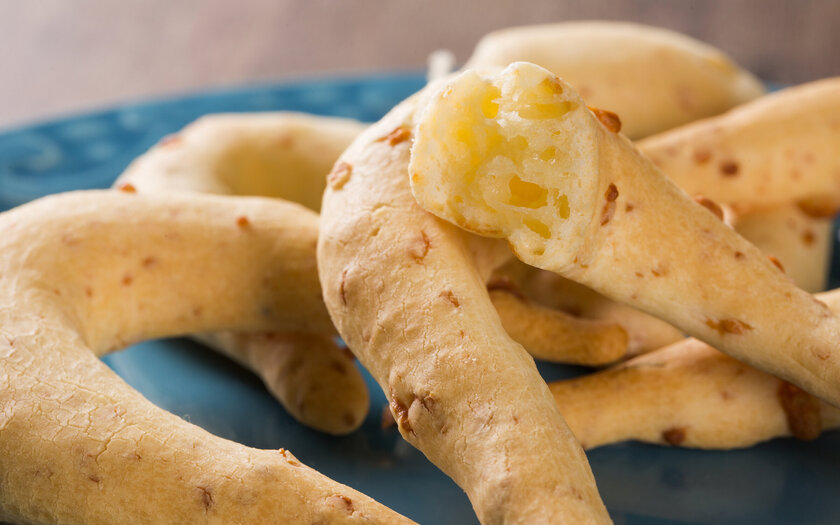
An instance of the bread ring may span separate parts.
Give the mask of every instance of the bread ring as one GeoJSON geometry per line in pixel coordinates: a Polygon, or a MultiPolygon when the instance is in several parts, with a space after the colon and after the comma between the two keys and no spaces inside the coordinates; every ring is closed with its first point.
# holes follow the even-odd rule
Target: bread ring
{"type": "MultiPolygon", "coordinates": [[[[747,447],[772,438],[791,435],[803,439],[814,439],[822,430],[840,427],[840,409],[812,398],[791,385],[739,362],[695,339],[687,339],[665,348],[631,360],[609,370],[571,380],[552,382],[549,386],[570,427],[585,447],[590,448],[631,439],[654,443],[697,448],[724,449],[747,447]]],[[[837,313],[840,309],[840,289],[815,296],[837,313]]]]}
{"type": "Polygon", "coordinates": [[[621,116],[623,131],[629,138],[636,139],[702,118],[718,114],[761,95],[765,92],[760,82],[717,49],[679,33],[639,24],[602,22],[578,22],[510,28],[488,34],[478,44],[465,68],[505,67],[516,61],[533,62],[551,71],[575,87],[589,105],[614,111],[621,116]]]}
{"type": "Polygon", "coordinates": [[[412,199],[408,182],[409,149],[415,113],[422,107],[429,88],[403,102],[361,135],[341,157],[332,172],[323,202],[318,247],[318,266],[326,304],[342,337],[380,384],[388,399],[401,435],[466,490],[481,523],[610,523],[584,454],[563,421],[531,357],[506,334],[488,296],[484,281],[498,261],[489,256],[501,244],[468,235],[421,210],[412,199]],[[478,246],[487,249],[476,256],[478,246]]]}
{"type": "Polygon", "coordinates": [[[317,332],[329,329],[329,320],[305,307],[306,286],[277,293],[288,282],[305,282],[313,276],[309,262],[282,258],[284,252],[312,242],[315,216],[299,206],[267,199],[172,195],[143,196],[111,191],[74,193],[44,198],[0,215],[2,321],[0,383],[0,519],[26,523],[140,524],[145,523],[412,523],[361,494],[302,465],[287,451],[256,450],[215,436],[149,403],[96,357],[140,339],[211,330],[260,330],[301,327],[317,332]],[[238,223],[241,216],[249,217],[247,227],[238,223]]]}
{"type": "Polygon", "coordinates": [[[532,64],[518,62],[493,79],[470,72],[460,75],[434,97],[420,122],[412,152],[411,179],[413,194],[424,208],[470,231],[508,239],[523,262],[556,272],[659,317],[739,359],[790,382],[835,405],[840,405],[840,365],[835,342],[840,339],[840,321],[820,302],[796,287],[768,258],[676,187],[626,140],[603,125],[570,87],[546,70],[532,64]],[[762,302],[756,303],[744,290],[762,290],[762,302]]]}
{"type": "Polygon", "coordinates": [[[366,126],[354,120],[287,112],[250,114],[219,114],[202,117],[176,134],[165,138],[147,153],[137,158],[118,179],[117,184],[131,184],[139,190],[168,192],[179,190],[190,192],[275,197],[298,203],[314,211],[319,210],[325,184],[324,178],[337,158],[366,126]]]}
{"type": "MultiPolygon", "coordinates": [[[[203,117],[176,134],[165,138],[148,152],[135,160],[117,180],[115,186],[127,186],[143,193],[166,193],[177,191],[231,195],[242,194],[284,198],[318,211],[326,176],[335,160],[365,126],[357,121],[286,112],[241,115],[222,114],[203,117]]],[[[269,390],[295,419],[308,426],[327,433],[340,435],[354,431],[361,425],[369,409],[369,396],[363,377],[346,353],[329,339],[335,332],[330,323],[322,333],[302,334],[299,328],[290,333],[248,334],[219,333],[198,335],[199,340],[247,367],[260,376],[269,390]]],[[[327,317],[317,279],[314,258],[317,233],[313,228],[311,241],[300,253],[290,249],[283,257],[297,259],[310,265],[312,273],[304,283],[289,284],[298,287],[314,284],[306,293],[309,309],[317,309],[322,318],[327,317]]]]}

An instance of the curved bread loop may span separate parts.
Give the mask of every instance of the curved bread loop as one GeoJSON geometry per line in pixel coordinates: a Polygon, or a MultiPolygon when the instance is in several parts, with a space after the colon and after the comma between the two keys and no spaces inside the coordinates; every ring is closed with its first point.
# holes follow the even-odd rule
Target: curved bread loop
{"type": "Polygon", "coordinates": [[[661,348],[686,337],[681,331],[666,322],[624,304],[612,300],[582,285],[554,273],[529,266],[515,258],[497,270],[496,275],[512,281],[531,300],[554,311],[567,312],[583,321],[590,320],[612,326],[620,326],[628,337],[625,355],[620,357],[630,357],[661,348]]]}
{"type": "MultiPolygon", "coordinates": [[[[777,437],[792,435],[801,439],[814,439],[824,430],[840,427],[840,409],[814,398],[790,384],[748,366],[695,339],[688,339],[633,359],[614,368],[579,378],[551,383],[549,386],[571,429],[586,449],[622,441],[633,440],[687,447],[713,449],[743,448],[777,437]]],[[[837,313],[840,309],[840,289],[815,296],[837,313]]]]}
{"type": "Polygon", "coordinates": [[[519,258],[528,264],[551,270],[654,315],[737,358],[784,379],[833,404],[840,404],[840,365],[835,342],[840,339],[840,321],[824,305],[794,285],[767,257],[674,185],[624,138],[603,126],[570,87],[539,66],[519,62],[495,78],[484,78],[473,72],[462,74],[437,94],[420,123],[412,154],[411,179],[414,195],[425,208],[475,233],[509,239],[519,258]]]}
{"type": "Polygon", "coordinates": [[[612,363],[626,356],[628,349],[628,333],[619,325],[614,323],[575,317],[557,310],[538,305],[504,287],[494,287],[492,280],[488,287],[491,300],[498,313],[503,326],[510,337],[522,345],[534,357],[541,360],[588,366],[599,366],[612,363]]]}
{"type": "Polygon", "coordinates": [[[0,215],[2,266],[0,285],[2,327],[0,381],[0,518],[14,522],[100,524],[127,523],[412,523],[371,499],[304,466],[285,450],[257,450],[219,438],[157,407],[127,385],[96,357],[130,342],[197,331],[220,330],[248,331],[300,327],[315,331],[328,330],[329,319],[302,307],[299,291],[278,294],[275,289],[288,281],[306,282],[311,269],[295,260],[284,260],[282,254],[310,241],[315,216],[296,205],[256,198],[162,195],[151,197],[114,192],[80,192],[45,198],[0,215]],[[236,222],[239,216],[249,216],[250,227],[244,230],[236,222]]]}
{"type": "MultiPolygon", "coordinates": [[[[260,195],[295,200],[317,210],[326,183],[326,176],[338,156],[365,127],[356,121],[312,116],[299,113],[229,114],[205,116],[177,134],[169,137],[135,161],[115,183],[116,186],[130,185],[135,190],[143,193],[168,191],[212,192],[231,195],[248,190],[260,195]]],[[[310,342],[303,334],[280,334],[283,348],[274,348],[265,335],[202,334],[199,339],[260,374],[267,386],[300,422],[330,433],[345,433],[354,430],[366,415],[368,404],[366,390],[359,372],[337,363],[342,361],[343,353],[320,344],[332,358],[310,351],[310,342]],[[283,362],[303,364],[294,371],[295,379],[275,372],[280,354],[283,362]],[[335,378],[335,368],[345,368],[348,374],[335,378]],[[327,401],[335,392],[333,404],[327,401]]],[[[576,364],[605,365],[623,356],[627,345],[621,328],[611,323],[596,323],[541,309],[494,293],[494,300],[502,303],[500,312],[515,339],[534,355],[549,360],[576,364]]],[[[481,253],[478,258],[504,261],[511,255],[492,246],[488,253],[481,253]]],[[[304,253],[288,253],[287,256],[311,260],[314,269],[314,249],[304,253]]],[[[483,241],[469,248],[474,251],[488,251],[487,243],[483,241]]],[[[385,138],[389,143],[401,140],[400,133],[385,138]]],[[[321,303],[320,291],[312,300],[321,303]]]]}
{"type": "Polygon", "coordinates": [[[482,273],[488,261],[475,258],[469,244],[480,241],[422,211],[412,199],[408,181],[409,146],[416,111],[423,106],[423,92],[398,106],[361,135],[338,161],[323,201],[317,262],[326,304],[341,335],[380,384],[387,397],[402,436],[421,451],[466,491],[482,523],[610,523],[583,452],[565,425],[548,390],[529,355],[505,333],[487,293],[482,273]],[[395,136],[403,137],[398,142],[384,139],[395,136]]]}
{"type": "MultiPolygon", "coordinates": [[[[365,126],[357,121],[286,112],[251,114],[222,114],[203,117],[176,134],[168,137],[132,163],[114,184],[118,187],[126,187],[142,193],[169,193],[173,191],[230,195],[253,195],[281,198],[302,204],[311,210],[318,211],[326,177],[335,160],[365,126]]],[[[260,376],[269,390],[295,419],[308,426],[330,434],[347,434],[361,425],[369,409],[369,396],[363,377],[346,353],[330,339],[336,334],[330,323],[320,333],[308,333],[301,327],[287,333],[244,334],[220,333],[198,335],[199,340],[244,365],[260,376]]],[[[322,301],[315,263],[317,228],[305,230],[312,238],[299,250],[289,249],[282,255],[286,259],[297,259],[312,270],[305,281],[284,283],[286,287],[304,291],[307,310],[316,310],[321,318],[328,317],[322,301]]],[[[309,212],[312,224],[317,224],[317,216],[309,212]]]]}
{"type": "Polygon", "coordinates": [[[702,118],[718,114],[762,95],[764,90],[760,82],[748,72],[740,68],[719,50],[679,33],[643,25],[618,22],[573,22],[512,28],[488,34],[480,41],[465,68],[505,67],[514,62],[525,61],[537,64],[551,71],[576,88],[589,105],[615,112],[621,117],[624,133],[633,140],[702,118]]]}
{"type": "Polygon", "coordinates": [[[217,332],[210,334],[198,334],[193,337],[258,374],[274,397],[300,422],[315,429],[332,434],[345,434],[357,429],[366,417],[370,401],[367,387],[356,365],[354,356],[347,348],[339,345],[334,335],[296,332],[237,333],[229,332],[217,332]]]}
{"type": "Polygon", "coordinates": [[[171,191],[276,197],[301,204],[313,211],[319,211],[324,187],[324,177],[330,171],[335,160],[366,126],[355,120],[319,116],[290,112],[249,114],[219,114],[202,117],[176,134],[168,136],[148,152],[135,160],[118,179],[117,184],[130,184],[143,191],[171,191]]]}

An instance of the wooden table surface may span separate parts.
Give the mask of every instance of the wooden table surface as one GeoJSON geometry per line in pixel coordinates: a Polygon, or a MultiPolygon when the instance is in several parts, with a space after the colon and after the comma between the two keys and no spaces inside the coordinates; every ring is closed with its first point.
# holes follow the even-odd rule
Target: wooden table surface
{"type": "Polygon", "coordinates": [[[716,45],[763,78],[791,84],[840,74],[840,3],[836,0],[631,0],[497,0],[493,1],[429,0],[38,0],[32,1],[0,0],[0,128],[131,99],[192,91],[208,87],[328,73],[422,68],[430,51],[442,48],[450,49],[463,62],[480,36],[491,30],[514,25],[581,19],[604,19],[636,21],[675,29],[716,45]]]}

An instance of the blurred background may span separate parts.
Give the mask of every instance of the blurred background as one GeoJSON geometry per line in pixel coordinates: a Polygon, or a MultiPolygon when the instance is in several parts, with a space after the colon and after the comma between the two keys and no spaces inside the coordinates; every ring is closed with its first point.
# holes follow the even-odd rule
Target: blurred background
{"type": "Polygon", "coordinates": [[[498,0],[482,2],[451,0],[74,0],[0,1],[0,128],[125,101],[222,86],[340,73],[422,69],[431,50],[447,48],[463,63],[480,37],[490,30],[516,25],[582,19],[604,19],[636,21],[678,30],[722,48],[738,61],[764,79],[784,83],[796,83],[840,74],[840,3],[836,0],[529,0],[498,0]]]}

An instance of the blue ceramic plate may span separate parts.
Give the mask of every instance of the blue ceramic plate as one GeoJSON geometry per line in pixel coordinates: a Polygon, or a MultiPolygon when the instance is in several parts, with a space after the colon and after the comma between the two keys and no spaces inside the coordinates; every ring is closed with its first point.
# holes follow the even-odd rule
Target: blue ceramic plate
{"type": "MultiPolygon", "coordinates": [[[[462,491],[398,435],[396,429],[381,430],[379,417],[386,399],[368,376],[372,396],[370,414],[361,430],[345,437],[329,437],[304,428],[291,419],[250,373],[184,339],[146,342],[105,358],[107,364],[151,401],[216,434],[257,448],[288,448],[302,461],[331,477],[364,492],[420,523],[437,525],[477,523],[469,503],[462,491]]],[[[633,444],[607,446],[588,453],[602,495],[616,524],[745,524],[840,523],[840,433],[832,432],[809,444],[783,438],[744,451],[706,452],[633,444]]],[[[8,208],[46,194],[75,189],[108,187],[127,164],[161,138],[208,112],[293,110],[373,121],[424,83],[420,73],[319,80],[205,93],[173,99],[132,104],[0,133],[0,208],[8,208]]],[[[550,380],[577,375],[581,370],[568,367],[541,365],[542,374],[550,380]]],[[[840,268],[834,264],[832,281],[837,284],[840,268]]]]}

